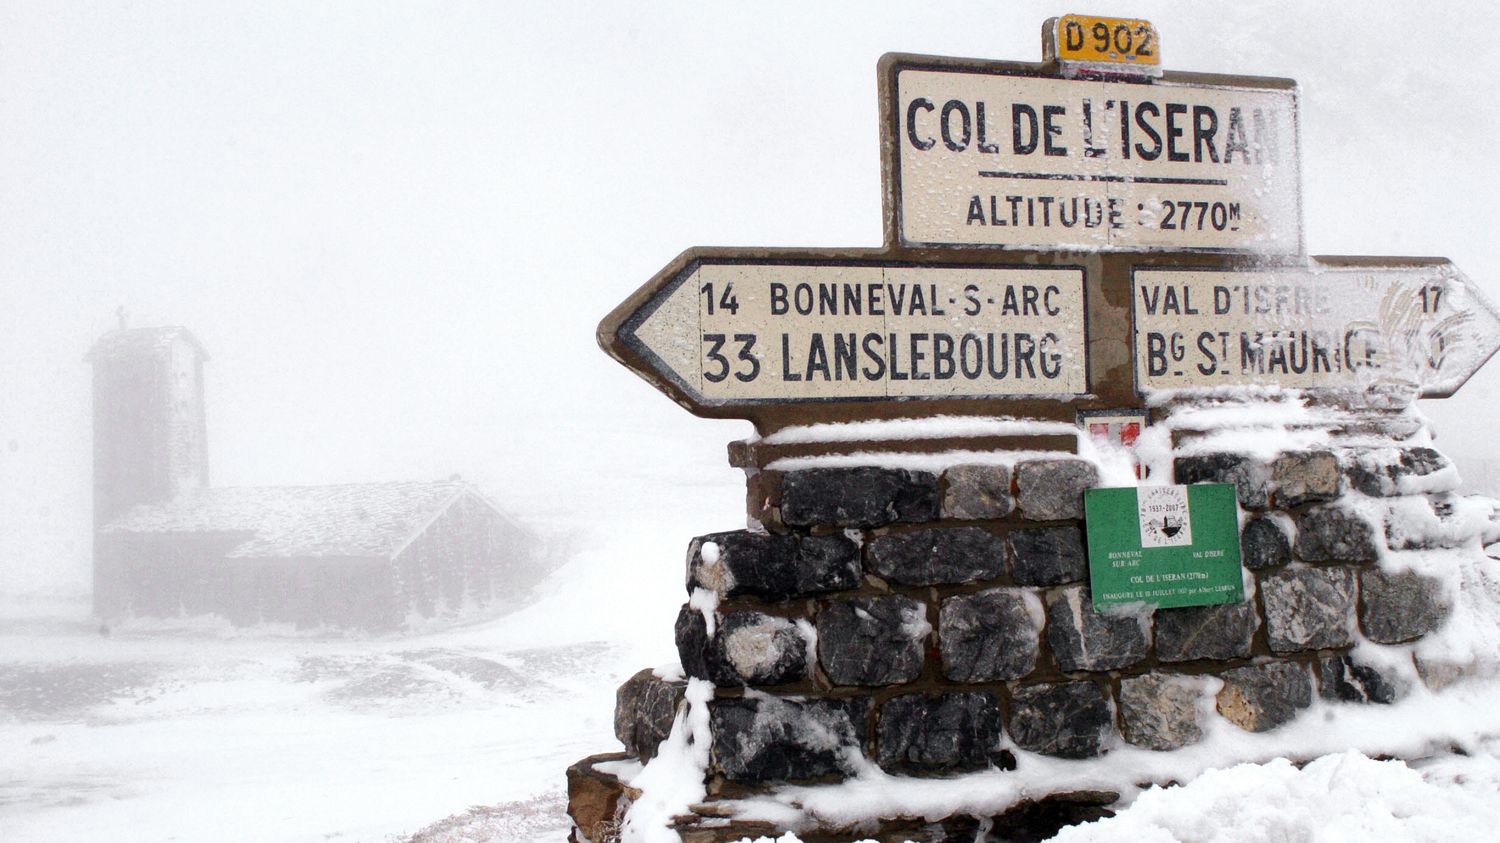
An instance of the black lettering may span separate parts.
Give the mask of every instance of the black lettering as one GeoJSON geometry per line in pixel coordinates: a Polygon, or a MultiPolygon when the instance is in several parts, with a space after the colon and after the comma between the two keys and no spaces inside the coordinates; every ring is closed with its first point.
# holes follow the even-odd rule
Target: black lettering
{"type": "Polygon", "coordinates": [[[1212,163],[1219,163],[1219,157],[1214,145],[1214,140],[1218,127],[1218,118],[1216,113],[1210,106],[1195,105],[1193,109],[1194,158],[1195,162],[1203,162],[1202,152],[1206,145],[1209,158],[1212,163]]]}
{"type": "Polygon", "coordinates": [[[893,381],[900,381],[909,380],[908,374],[900,370],[899,359],[899,354],[896,334],[888,334],[887,348],[890,379],[893,381]]]}
{"type": "Polygon", "coordinates": [[[1213,341],[1217,338],[1213,332],[1201,332],[1197,341],[1198,348],[1204,359],[1195,366],[1201,375],[1211,375],[1217,372],[1217,358],[1213,346],[1213,341]]]}
{"type": "Polygon", "coordinates": [[[960,371],[966,379],[975,380],[983,373],[984,363],[983,347],[977,335],[970,333],[963,336],[959,342],[959,361],[960,371]]]}
{"type": "Polygon", "coordinates": [[[777,282],[770,283],[770,303],[772,315],[785,315],[788,311],[787,289],[784,283],[777,282]]]}
{"type": "Polygon", "coordinates": [[[867,380],[878,381],[885,377],[886,369],[883,354],[879,347],[883,345],[884,339],[883,335],[878,333],[866,333],[861,341],[865,357],[871,361],[872,366],[867,366],[861,371],[867,380]]]}
{"type": "Polygon", "coordinates": [[[981,307],[981,303],[978,295],[979,287],[973,284],[965,285],[964,292],[964,297],[967,302],[963,311],[965,315],[974,316],[980,312],[981,307]]]}
{"type": "Polygon", "coordinates": [[[1055,380],[1060,376],[1062,356],[1060,352],[1053,350],[1060,342],[1059,338],[1054,332],[1049,332],[1043,335],[1040,344],[1039,363],[1043,377],[1049,380],[1055,380]]]}
{"type": "Polygon", "coordinates": [[[844,311],[846,315],[861,315],[863,310],[863,300],[860,294],[860,289],[858,285],[847,283],[843,285],[843,291],[844,311]]]}
{"type": "Polygon", "coordinates": [[[952,336],[947,334],[933,334],[932,338],[933,342],[933,378],[939,380],[951,379],[955,372],[955,360],[954,356],[955,342],[952,336]]]}
{"type": "Polygon", "coordinates": [[[932,378],[929,374],[921,370],[921,365],[927,356],[919,347],[919,343],[929,339],[929,335],[925,333],[914,333],[909,336],[909,351],[911,376],[913,380],[927,380],[932,378]]]}
{"type": "Polygon", "coordinates": [[[1188,162],[1191,157],[1188,152],[1177,150],[1177,139],[1184,135],[1185,129],[1177,125],[1176,118],[1187,114],[1187,105],[1179,103],[1166,103],[1167,156],[1170,161],[1188,162]]]}
{"type": "Polygon", "coordinates": [[[806,368],[805,379],[810,382],[814,380],[814,374],[821,374],[821,379],[826,382],[830,379],[830,372],[828,364],[826,349],[822,334],[815,333],[810,336],[808,358],[806,368]]]}
{"type": "Polygon", "coordinates": [[[949,100],[943,107],[940,124],[940,130],[945,146],[950,150],[956,152],[964,151],[968,146],[971,140],[972,134],[971,116],[966,105],[960,100],[949,100]],[[951,132],[951,115],[956,112],[960,118],[961,133],[959,141],[954,139],[951,132]]]}
{"type": "Polygon", "coordinates": [[[1147,344],[1147,366],[1148,376],[1157,377],[1165,375],[1167,371],[1166,338],[1163,334],[1156,332],[1148,332],[1146,336],[1147,344]]]}
{"type": "Polygon", "coordinates": [[[848,380],[853,381],[858,381],[857,362],[857,335],[853,333],[833,335],[834,345],[834,379],[838,381],[848,380]]]}
{"type": "Polygon", "coordinates": [[[1018,333],[1014,335],[1015,347],[1015,376],[1018,380],[1023,377],[1022,372],[1023,364],[1026,371],[1026,378],[1037,379],[1033,360],[1036,350],[1036,344],[1030,334],[1018,333]]]}
{"type": "Polygon", "coordinates": [[[790,336],[782,333],[781,340],[783,369],[782,380],[789,382],[800,382],[802,379],[802,374],[791,371],[790,336]]]}
{"type": "Polygon", "coordinates": [[[1019,155],[1028,155],[1033,153],[1037,147],[1039,136],[1037,114],[1031,106],[1016,102],[1012,107],[1013,141],[1013,153],[1019,155]],[[1028,135],[1023,141],[1023,131],[1028,135]],[[1023,119],[1027,124],[1023,130],[1023,119]]]}
{"type": "Polygon", "coordinates": [[[1163,148],[1161,136],[1151,124],[1147,122],[1143,115],[1148,112],[1154,117],[1160,117],[1160,111],[1157,105],[1151,101],[1138,104],[1135,114],[1136,125],[1151,139],[1152,145],[1149,149],[1138,142],[1134,146],[1137,156],[1148,161],[1155,161],[1160,155],[1163,148]]]}
{"type": "Polygon", "coordinates": [[[935,139],[929,138],[923,139],[918,137],[916,129],[916,113],[918,109],[933,111],[935,107],[931,101],[925,98],[917,98],[910,102],[907,113],[907,134],[910,144],[919,150],[925,151],[931,149],[936,143],[935,139]]]}
{"type": "Polygon", "coordinates": [[[981,101],[976,103],[975,110],[975,118],[977,126],[977,150],[982,153],[989,154],[999,153],[1000,149],[998,144],[987,142],[985,104],[981,101]]]}
{"type": "Polygon", "coordinates": [[[974,194],[971,199],[966,219],[966,224],[971,225],[977,220],[980,225],[986,225],[986,220],[983,205],[979,196],[974,194]]]}
{"type": "Polygon", "coordinates": [[[1054,145],[1054,138],[1061,136],[1062,132],[1062,127],[1054,123],[1054,118],[1066,114],[1066,108],[1062,106],[1046,105],[1043,108],[1044,148],[1044,154],[1048,156],[1067,156],[1067,149],[1059,145],[1054,145]]]}
{"type": "Polygon", "coordinates": [[[1152,316],[1157,315],[1158,311],[1157,309],[1161,299],[1161,288],[1157,286],[1147,287],[1143,286],[1139,288],[1142,300],[1142,303],[1146,310],[1148,316],[1152,316]]]}
{"type": "Polygon", "coordinates": [[[999,345],[999,354],[996,353],[995,334],[986,334],[986,344],[987,370],[991,378],[995,380],[1004,380],[1009,373],[1010,361],[1009,347],[1007,341],[1008,335],[1002,335],[999,345]]]}

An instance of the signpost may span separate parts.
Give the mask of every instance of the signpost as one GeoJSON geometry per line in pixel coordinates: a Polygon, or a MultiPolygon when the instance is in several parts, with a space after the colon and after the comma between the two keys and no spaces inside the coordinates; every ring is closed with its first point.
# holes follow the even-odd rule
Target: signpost
{"type": "Polygon", "coordinates": [[[691,408],[744,406],[762,403],[1038,396],[1065,398],[1087,393],[1083,270],[1075,266],[1036,267],[816,259],[789,253],[774,259],[749,259],[703,249],[677,261],[603,322],[600,338],[612,355],[691,408]]]}
{"type": "Polygon", "coordinates": [[[1244,599],[1234,485],[1230,483],[1093,489],[1084,493],[1092,599],[1096,609],[1141,602],[1161,608],[1240,602],[1244,599]]]}
{"type": "MultiPolygon", "coordinates": [[[[750,418],[763,435],[790,424],[948,413],[1000,414],[1090,423],[1091,432],[1126,444],[1150,422],[1141,397],[1156,391],[1202,392],[1242,386],[1425,397],[1450,396],[1500,347],[1500,315],[1453,265],[1442,259],[1308,258],[1302,244],[1297,85],[1292,80],[1161,72],[1158,33],[1145,21],[1068,15],[1044,25],[1044,64],[889,54],[879,64],[885,245],[879,250],[693,249],[681,255],[604,319],[597,338],[608,353],[694,414],[750,418]]],[[[1096,607],[1138,601],[1175,606],[1242,600],[1234,497],[1229,486],[1146,486],[1090,491],[1086,514],[1096,607]]]]}
{"type": "Polygon", "coordinates": [[[1296,85],[1289,80],[1169,73],[1154,80],[1047,74],[1035,65],[888,54],[881,62],[888,223],[900,245],[1072,248],[1094,251],[1185,249],[1287,254],[1302,252],[1296,85]]]}
{"type": "Polygon", "coordinates": [[[1500,317],[1463,274],[1445,260],[1386,262],[1370,260],[1339,264],[1327,259],[1304,267],[1244,270],[1140,267],[1132,273],[1136,382],[1143,389],[1197,389],[1249,384],[1316,390],[1359,389],[1392,386],[1418,389],[1423,398],[1451,396],[1500,346],[1500,317]]]}

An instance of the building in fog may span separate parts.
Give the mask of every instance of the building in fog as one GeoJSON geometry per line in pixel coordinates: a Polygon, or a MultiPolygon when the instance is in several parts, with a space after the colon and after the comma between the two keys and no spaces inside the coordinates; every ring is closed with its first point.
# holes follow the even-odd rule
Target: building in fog
{"type": "Polygon", "coordinates": [[[204,349],[186,328],[117,329],[100,338],[86,358],[94,368],[94,607],[105,620],[134,616],[167,617],[216,613],[242,625],[271,622],[384,629],[399,628],[413,618],[466,615],[515,601],[546,574],[537,538],[468,485],[459,481],[371,483],[310,487],[216,488],[209,486],[203,380],[204,349]]]}

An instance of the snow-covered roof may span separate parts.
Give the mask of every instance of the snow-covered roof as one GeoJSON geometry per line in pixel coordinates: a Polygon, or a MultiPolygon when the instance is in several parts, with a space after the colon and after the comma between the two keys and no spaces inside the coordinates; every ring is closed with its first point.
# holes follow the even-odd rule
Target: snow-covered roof
{"type": "Polygon", "coordinates": [[[84,358],[86,362],[142,351],[168,348],[176,340],[183,340],[189,343],[203,360],[208,360],[209,356],[194,335],[182,326],[163,326],[111,330],[100,337],[84,358]]]}
{"type": "Polygon", "coordinates": [[[138,505],[103,527],[102,533],[248,534],[245,540],[226,555],[232,558],[350,557],[388,558],[396,554],[454,500],[473,488],[460,481],[394,482],[316,486],[215,488],[187,491],[168,503],[138,505]]]}

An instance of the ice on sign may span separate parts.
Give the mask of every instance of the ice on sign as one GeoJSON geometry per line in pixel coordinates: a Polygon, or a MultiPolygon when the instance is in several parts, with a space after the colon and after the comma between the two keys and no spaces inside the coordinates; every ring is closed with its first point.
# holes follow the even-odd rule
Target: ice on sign
{"type": "Polygon", "coordinates": [[[1136,270],[1132,284],[1137,384],[1143,389],[1189,389],[1251,384],[1320,389],[1415,388],[1428,397],[1446,395],[1457,389],[1495,350],[1500,338],[1500,320],[1462,275],[1448,263],[1421,266],[1393,267],[1292,268],[1255,271],[1172,269],[1136,270]]]}
{"type": "Polygon", "coordinates": [[[1087,391],[1085,353],[1082,270],[1074,268],[1024,268],[738,263],[699,262],[682,272],[621,328],[625,341],[696,402],[717,405],[764,401],[1081,394],[1087,391]]]}
{"type": "Polygon", "coordinates": [[[1153,249],[1210,249],[1273,253],[1301,253],[1299,182],[1295,88],[1191,84],[1172,80],[1144,84],[912,66],[896,68],[894,110],[900,237],[907,245],[993,245],[1100,250],[1153,249]]]}

